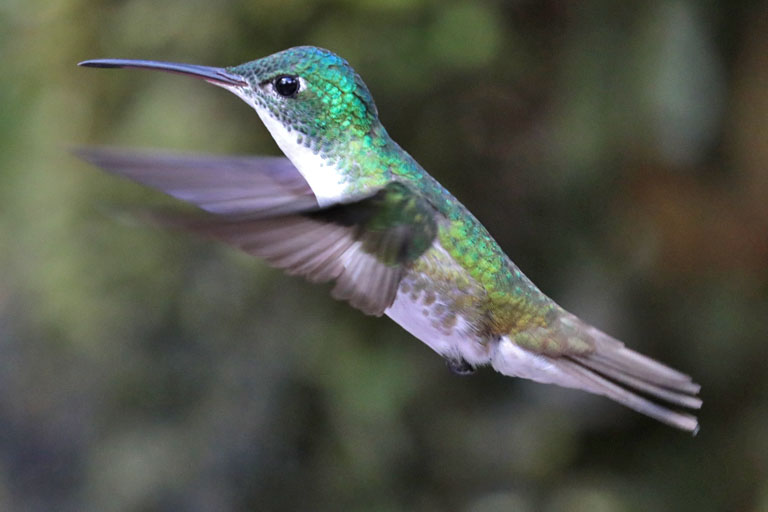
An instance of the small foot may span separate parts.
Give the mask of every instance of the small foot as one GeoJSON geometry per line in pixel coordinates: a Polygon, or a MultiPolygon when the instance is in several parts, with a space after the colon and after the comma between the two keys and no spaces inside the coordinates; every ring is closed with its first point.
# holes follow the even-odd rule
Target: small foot
{"type": "Polygon", "coordinates": [[[472,375],[475,371],[475,367],[462,358],[458,359],[446,359],[446,365],[451,373],[461,376],[465,376],[472,375]]]}

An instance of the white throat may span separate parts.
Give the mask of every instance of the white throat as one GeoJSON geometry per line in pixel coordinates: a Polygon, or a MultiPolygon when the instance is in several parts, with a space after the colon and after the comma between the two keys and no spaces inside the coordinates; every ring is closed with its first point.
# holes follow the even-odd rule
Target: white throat
{"type": "Polygon", "coordinates": [[[269,111],[259,105],[247,88],[226,86],[225,88],[237,95],[252,107],[257,113],[279,147],[305,179],[315,195],[319,205],[323,207],[338,203],[343,201],[348,184],[343,173],[339,169],[335,162],[324,158],[298,141],[302,135],[295,131],[289,131],[285,125],[273,117],[269,111]]]}

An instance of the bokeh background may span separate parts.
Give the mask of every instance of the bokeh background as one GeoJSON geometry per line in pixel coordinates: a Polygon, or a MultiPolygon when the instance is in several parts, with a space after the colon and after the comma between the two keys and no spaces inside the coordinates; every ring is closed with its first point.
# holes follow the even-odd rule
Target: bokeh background
{"type": "Polygon", "coordinates": [[[768,511],[768,2],[741,0],[518,0],[514,1],[404,0],[51,1],[1,0],[0,16],[0,511],[80,511],[356,510],[365,511],[768,511]],[[638,349],[692,374],[703,386],[702,431],[694,438],[588,394],[503,378],[486,369],[467,379],[451,376],[438,356],[386,319],[369,318],[327,297],[328,289],[287,277],[227,247],[150,228],[120,213],[126,207],[169,202],[154,192],[101,173],[68,153],[82,143],[213,152],[277,154],[277,149],[253,111],[232,95],[196,80],[150,72],[81,69],[75,62],[98,57],[145,58],[230,66],[298,44],[324,45],[346,57],[366,79],[390,133],[479,217],[523,270],[559,303],[638,349]]]}

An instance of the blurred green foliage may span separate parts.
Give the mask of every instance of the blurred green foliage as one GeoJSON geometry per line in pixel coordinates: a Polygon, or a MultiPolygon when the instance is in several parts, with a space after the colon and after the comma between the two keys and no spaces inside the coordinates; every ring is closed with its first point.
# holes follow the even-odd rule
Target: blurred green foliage
{"type": "Polygon", "coordinates": [[[80,1],[32,2],[5,0],[0,5],[0,372],[0,510],[65,511],[363,510],[370,511],[768,511],[768,82],[768,3],[756,1],[376,0],[80,1]],[[122,206],[161,201],[158,194],[99,173],[68,154],[75,144],[110,144],[227,153],[277,153],[254,112],[232,95],[192,80],[148,72],[80,70],[76,61],[101,57],[145,58],[215,65],[234,65],[299,43],[328,47],[349,59],[371,88],[388,131],[480,218],[524,271],[559,303],[639,349],[693,375],[703,386],[702,431],[693,439],[592,395],[502,378],[488,370],[464,380],[448,374],[440,358],[386,319],[368,318],[327,298],[327,289],[289,278],[225,247],[145,227],[118,214],[122,206]]]}

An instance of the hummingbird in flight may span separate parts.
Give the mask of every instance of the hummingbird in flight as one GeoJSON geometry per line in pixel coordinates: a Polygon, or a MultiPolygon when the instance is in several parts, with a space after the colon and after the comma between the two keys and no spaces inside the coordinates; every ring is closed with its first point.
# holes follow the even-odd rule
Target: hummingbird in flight
{"type": "Polygon", "coordinates": [[[390,137],[380,121],[377,108],[366,84],[346,60],[328,50],[309,46],[291,48],[245,64],[224,68],[145,60],[99,59],[78,63],[86,67],[151,69],[196,77],[233,92],[254,109],[286,157],[188,155],[168,153],[144,153],[105,148],[78,149],[79,156],[105,170],[159,190],[200,207],[200,215],[177,215],[166,222],[233,245],[291,274],[302,276],[313,282],[333,282],[332,295],[369,315],[386,315],[444,358],[449,369],[458,374],[471,374],[479,366],[491,365],[500,374],[578,389],[601,395],[674,427],[694,433],[698,430],[698,419],[684,409],[700,409],[699,386],[686,375],[637,352],[566,311],[538,289],[508,257],[482,224],[451,194],[390,137]]]}

